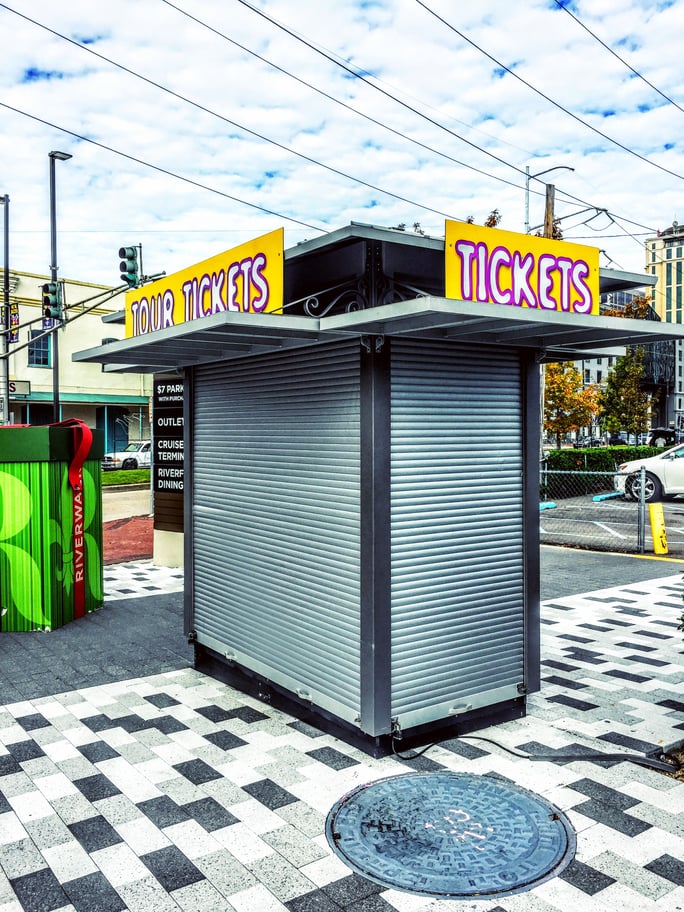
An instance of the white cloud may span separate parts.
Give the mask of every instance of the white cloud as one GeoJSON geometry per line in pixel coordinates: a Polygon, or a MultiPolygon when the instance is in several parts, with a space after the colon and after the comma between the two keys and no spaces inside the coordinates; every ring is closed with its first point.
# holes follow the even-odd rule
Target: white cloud
{"type": "MultiPolygon", "coordinates": [[[[73,160],[57,163],[58,241],[60,275],[115,285],[118,280],[118,246],[143,242],[146,270],[172,272],[284,224],[288,246],[317,232],[341,227],[351,220],[382,225],[419,222],[428,233],[443,234],[444,214],[483,221],[495,206],[503,214],[502,228],[521,232],[525,213],[525,165],[533,174],[563,165],[544,177],[556,184],[556,208],[568,239],[598,245],[622,269],[643,270],[643,238],[682,217],[684,113],[636,76],[552,0],[482,0],[475,4],[424,0],[453,30],[413,0],[250,0],[264,17],[237,0],[122,0],[114,6],[77,0],[14,0],[8,5],[40,26],[0,7],[0,27],[6,37],[0,64],[0,102],[26,114],[0,107],[0,193],[10,194],[11,267],[45,274],[49,266],[48,152],[57,148],[73,154],[73,160]],[[255,53],[366,115],[364,119],[260,60],[255,53]],[[142,76],[145,81],[44,30],[45,25],[142,76]],[[350,75],[304,42],[364,73],[381,91],[350,75]],[[620,228],[606,214],[581,227],[596,207],[613,213],[620,228]],[[174,9],[174,4],[210,27],[205,27],[174,9]]],[[[684,108],[684,84],[679,57],[684,28],[680,5],[656,0],[576,0],[568,5],[576,17],[668,97],[684,108]]],[[[530,223],[537,226],[543,219],[543,182],[531,181],[530,223]]]]}

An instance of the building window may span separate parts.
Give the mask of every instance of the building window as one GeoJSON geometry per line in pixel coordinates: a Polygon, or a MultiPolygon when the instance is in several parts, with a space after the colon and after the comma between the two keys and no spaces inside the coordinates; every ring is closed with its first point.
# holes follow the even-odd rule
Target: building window
{"type": "Polygon", "coordinates": [[[596,375],[596,380],[597,384],[600,384],[602,381],[602,372],[603,371],[599,370],[596,375]]]}
{"type": "Polygon", "coordinates": [[[51,367],[51,334],[43,335],[43,330],[30,330],[30,341],[28,349],[28,367],[43,367],[47,368],[51,367]]]}
{"type": "Polygon", "coordinates": [[[591,377],[590,370],[585,368],[584,373],[584,384],[586,385],[590,385],[591,381],[591,377]]]}

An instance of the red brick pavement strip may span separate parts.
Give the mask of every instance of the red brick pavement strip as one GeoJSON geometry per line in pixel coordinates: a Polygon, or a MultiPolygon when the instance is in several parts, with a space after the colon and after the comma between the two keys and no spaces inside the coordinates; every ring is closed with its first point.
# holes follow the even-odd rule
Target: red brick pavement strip
{"type": "Polygon", "coordinates": [[[149,516],[137,516],[124,518],[103,523],[103,561],[105,565],[140,560],[151,559],[153,555],[153,518],[149,516]]]}

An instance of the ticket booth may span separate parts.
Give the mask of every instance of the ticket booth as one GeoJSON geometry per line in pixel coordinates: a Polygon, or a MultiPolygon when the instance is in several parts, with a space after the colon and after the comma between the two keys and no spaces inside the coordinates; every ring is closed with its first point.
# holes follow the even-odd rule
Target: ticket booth
{"type": "Polygon", "coordinates": [[[182,372],[184,378],[185,478],[185,623],[200,669],[339,731],[374,751],[385,750],[395,738],[421,740],[444,730],[455,734],[525,714],[526,695],[539,689],[540,651],[538,510],[539,489],[540,366],[545,362],[588,357],[617,345],[679,336],[678,327],[598,315],[598,288],[643,286],[650,278],[598,270],[598,257],[581,267],[575,245],[487,229],[447,224],[446,240],[356,224],[283,252],[278,277],[269,279],[268,264],[278,264],[271,235],[254,242],[265,248],[259,280],[251,284],[256,303],[208,312],[236,263],[258,263],[258,251],[243,248],[178,279],[186,317],[163,326],[151,290],[132,291],[140,331],[127,339],[76,355],[121,369],[182,372]],[[546,264],[537,275],[525,257],[555,256],[557,277],[546,264]],[[449,256],[459,260],[450,274],[449,256]]]}

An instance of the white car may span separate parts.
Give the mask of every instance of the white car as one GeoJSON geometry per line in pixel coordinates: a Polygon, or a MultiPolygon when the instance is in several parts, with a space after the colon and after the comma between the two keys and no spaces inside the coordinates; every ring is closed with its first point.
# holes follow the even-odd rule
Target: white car
{"type": "Polygon", "coordinates": [[[122,451],[106,454],[103,459],[101,465],[104,470],[125,469],[134,469],[146,467],[150,467],[151,463],[151,442],[147,440],[129,443],[122,451]]]}
{"type": "Polygon", "coordinates": [[[619,465],[614,480],[615,489],[629,498],[638,500],[640,496],[641,478],[641,466],[645,468],[644,483],[644,498],[646,502],[658,501],[664,498],[684,493],[684,443],[655,456],[629,461],[619,465]]]}

